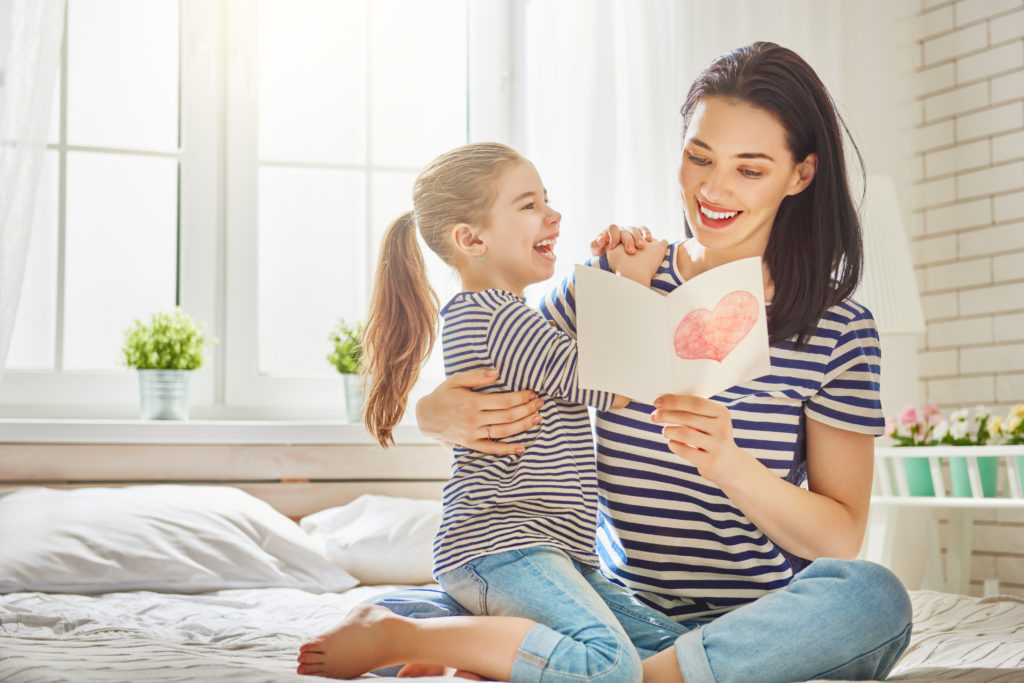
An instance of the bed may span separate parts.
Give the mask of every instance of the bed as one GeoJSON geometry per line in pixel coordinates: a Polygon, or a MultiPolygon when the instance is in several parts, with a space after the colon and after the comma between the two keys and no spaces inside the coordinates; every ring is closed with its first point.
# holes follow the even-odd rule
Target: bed
{"type": "MultiPolygon", "coordinates": [[[[0,447],[0,681],[309,681],[294,673],[296,651],[304,640],[333,626],[354,605],[391,587],[429,583],[430,540],[440,512],[437,497],[447,464],[442,452],[419,450],[402,454],[341,457],[337,451],[324,460],[304,454],[268,455],[281,475],[271,479],[251,451],[230,451],[223,462],[207,451],[159,461],[177,470],[173,474],[124,453],[109,455],[85,468],[81,458],[42,458],[47,447],[0,447]],[[238,479],[239,456],[259,480],[224,482],[222,478],[238,479]],[[185,471],[222,472],[198,481],[173,481],[185,471]],[[52,469],[57,461],[66,479],[56,479],[52,469]]],[[[924,591],[912,592],[915,624],[911,645],[890,678],[897,680],[1024,681],[1024,600],[1009,596],[977,598],[924,591]]]]}

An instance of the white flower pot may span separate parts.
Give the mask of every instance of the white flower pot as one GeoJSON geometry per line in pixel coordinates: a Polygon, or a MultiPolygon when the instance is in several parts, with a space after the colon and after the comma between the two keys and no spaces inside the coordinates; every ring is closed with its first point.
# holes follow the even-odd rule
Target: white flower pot
{"type": "Polygon", "coordinates": [[[146,370],[138,369],[140,390],[140,418],[146,420],[188,420],[189,402],[189,388],[192,370],[146,370]]]}
{"type": "Polygon", "coordinates": [[[346,414],[347,418],[350,423],[358,423],[362,422],[363,408],[363,395],[360,383],[360,378],[359,374],[342,373],[344,383],[344,387],[346,406],[346,414]]]}

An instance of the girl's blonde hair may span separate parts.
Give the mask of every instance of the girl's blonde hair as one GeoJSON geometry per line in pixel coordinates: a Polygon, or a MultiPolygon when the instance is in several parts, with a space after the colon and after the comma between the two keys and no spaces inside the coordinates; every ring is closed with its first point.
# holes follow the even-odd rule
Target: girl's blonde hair
{"type": "Polygon", "coordinates": [[[364,422],[370,433],[385,447],[394,443],[392,431],[405,411],[409,393],[436,338],[439,301],[427,278],[424,260],[416,239],[417,226],[425,243],[448,265],[455,266],[451,229],[461,223],[486,227],[497,190],[495,181],[502,172],[524,160],[515,150],[497,143],[477,143],[456,148],[437,157],[417,176],[413,191],[413,211],[403,214],[390,225],[383,238],[369,313],[362,340],[364,351],[362,370],[365,386],[364,422]]]}

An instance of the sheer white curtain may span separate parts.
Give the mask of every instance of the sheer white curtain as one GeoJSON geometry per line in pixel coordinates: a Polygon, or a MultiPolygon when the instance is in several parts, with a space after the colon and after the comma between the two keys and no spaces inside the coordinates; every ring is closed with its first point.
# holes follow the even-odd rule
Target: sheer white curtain
{"type": "Polygon", "coordinates": [[[679,152],[678,112],[680,96],[675,40],[678,6],[672,0],[536,0],[525,3],[521,46],[515,101],[521,109],[521,118],[515,122],[518,148],[535,163],[548,189],[553,205],[563,213],[557,279],[572,271],[572,264],[589,256],[587,246],[595,233],[610,223],[645,224],[661,235],[678,235],[681,218],[674,174],[679,152]]]}
{"type": "Polygon", "coordinates": [[[900,112],[908,97],[898,79],[910,70],[899,61],[911,41],[906,27],[913,2],[884,0],[774,0],[644,0],[521,0],[519,18],[522,23],[515,97],[520,116],[514,119],[515,143],[536,165],[563,217],[558,278],[571,270],[572,263],[586,257],[590,237],[609,223],[647,224],[658,234],[674,240],[682,237],[683,223],[676,178],[681,132],[679,110],[692,79],[717,55],[758,40],[772,41],[795,50],[814,67],[834,96],[856,138],[871,172],[893,176],[900,191],[909,190],[903,145],[910,123],[900,112]]]}
{"type": "Polygon", "coordinates": [[[0,382],[10,344],[26,263],[35,202],[53,101],[55,80],[59,65],[65,6],[65,0],[0,0],[0,382]]]}

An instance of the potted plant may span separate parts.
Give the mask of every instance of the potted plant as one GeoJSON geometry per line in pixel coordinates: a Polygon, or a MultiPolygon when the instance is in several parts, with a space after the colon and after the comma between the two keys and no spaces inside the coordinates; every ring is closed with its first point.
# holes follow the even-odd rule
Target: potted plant
{"type": "Polygon", "coordinates": [[[170,313],[153,313],[148,325],[135,318],[134,325],[126,330],[123,352],[125,366],[137,369],[139,375],[141,419],[187,419],[189,406],[189,386],[192,371],[202,366],[204,361],[204,345],[217,340],[204,338],[202,330],[205,325],[197,326],[191,317],[177,307],[170,313]]]}
{"type": "MultiPolygon", "coordinates": [[[[908,405],[903,410],[897,420],[890,418],[886,420],[886,436],[890,437],[898,447],[913,447],[929,445],[932,441],[933,432],[940,419],[939,411],[934,405],[926,405],[919,412],[916,406],[908,405]]],[[[904,457],[902,463],[907,479],[910,496],[934,496],[935,492],[931,475],[928,457],[904,457]]]]}
{"type": "MultiPolygon", "coordinates": [[[[996,497],[1001,453],[1000,447],[1024,442],[1024,405],[1014,406],[1005,420],[992,414],[983,406],[976,406],[972,420],[966,407],[953,411],[948,420],[943,419],[936,406],[925,406],[920,410],[908,404],[897,419],[886,419],[886,433],[897,447],[908,447],[920,456],[900,456],[905,471],[908,491],[910,496],[935,496],[930,460],[943,459],[949,463],[952,497],[972,497],[976,494],[987,498],[996,497]],[[978,489],[972,487],[972,467],[976,473],[978,489]]],[[[1024,457],[1018,456],[1018,465],[1024,465],[1024,457]]]]}
{"type": "Polygon", "coordinates": [[[329,336],[332,350],[327,359],[343,377],[346,402],[346,413],[349,422],[357,423],[362,420],[363,399],[359,376],[362,353],[362,325],[359,321],[350,324],[341,318],[329,336]]]}

